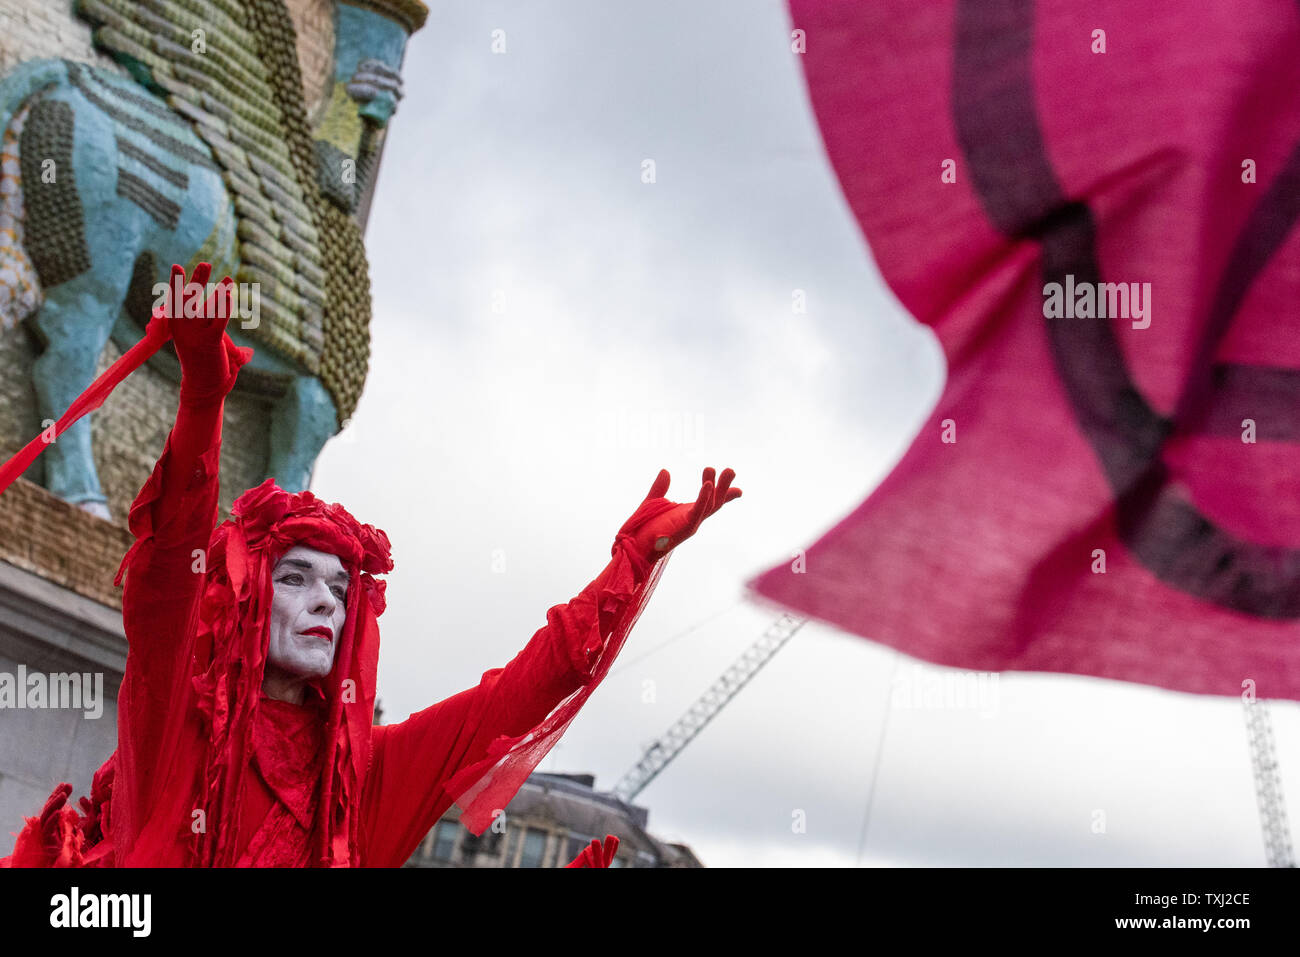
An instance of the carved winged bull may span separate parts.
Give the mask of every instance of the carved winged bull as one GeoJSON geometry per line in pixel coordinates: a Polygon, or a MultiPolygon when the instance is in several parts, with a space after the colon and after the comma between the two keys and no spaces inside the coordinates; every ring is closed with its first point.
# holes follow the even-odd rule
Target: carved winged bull
{"type": "MultiPolygon", "coordinates": [[[[125,68],[117,71],[59,58],[28,61],[0,81],[0,325],[28,324],[43,349],[33,369],[40,418],[54,421],[92,380],[109,336],[125,348],[138,339],[172,263],[213,262],[213,278],[228,274],[237,280],[239,311],[229,328],[236,343],[255,346],[257,356],[241,376],[240,388],[262,394],[270,406],[270,448],[266,473],[288,491],[306,488],[318,452],[352,412],[365,379],[369,350],[369,282],[358,211],[366,201],[384,131],[401,95],[400,71],[407,40],[428,15],[419,0],[355,0],[315,4],[333,19],[332,82],[325,82],[318,108],[308,117],[292,13],[282,0],[77,0],[76,13],[93,25],[95,43],[125,68]]],[[[107,518],[108,510],[93,459],[89,419],[70,429],[45,455],[45,487],[64,499],[107,518]]]]}

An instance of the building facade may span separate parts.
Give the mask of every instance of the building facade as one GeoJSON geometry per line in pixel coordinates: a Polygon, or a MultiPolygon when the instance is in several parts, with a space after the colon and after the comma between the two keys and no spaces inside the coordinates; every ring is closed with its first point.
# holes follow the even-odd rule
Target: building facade
{"type": "Polygon", "coordinates": [[[596,791],[592,774],[533,773],[504,811],[482,835],[475,836],[459,823],[459,808],[452,807],[429,833],[408,862],[407,867],[510,868],[565,867],[593,840],[614,834],[620,842],[612,867],[688,868],[704,866],[687,845],[659,840],[647,831],[648,809],[625,803],[611,793],[596,791]]]}

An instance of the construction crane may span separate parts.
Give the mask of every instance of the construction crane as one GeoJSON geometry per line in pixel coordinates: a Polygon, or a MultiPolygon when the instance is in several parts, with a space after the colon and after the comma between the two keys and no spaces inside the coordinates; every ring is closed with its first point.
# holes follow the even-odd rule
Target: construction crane
{"type": "Polygon", "coordinates": [[[1277,760],[1271,720],[1264,701],[1249,694],[1243,698],[1246,724],[1267,861],[1270,867],[1295,867],[1277,760]]]}
{"type": "Polygon", "coordinates": [[[808,620],[784,614],[770,625],[758,639],[704,692],[678,721],[671,726],[666,733],[647,748],[638,763],[621,778],[613,792],[622,801],[629,803],[646,787],[793,636],[808,620]]]}

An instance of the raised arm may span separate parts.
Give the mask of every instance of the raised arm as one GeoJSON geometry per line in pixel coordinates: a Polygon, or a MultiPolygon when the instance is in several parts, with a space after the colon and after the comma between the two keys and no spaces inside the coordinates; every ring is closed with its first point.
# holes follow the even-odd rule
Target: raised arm
{"type": "Polygon", "coordinates": [[[167,639],[164,633],[187,622],[183,610],[192,604],[202,580],[203,555],[215,522],[219,487],[219,463],[224,399],[233,386],[239,368],[251,355],[251,350],[236,348],[225,333],[233,286],[228,276],[208,299],[205,288],[210,272],[210,264],[199,264],[187,285],[182,267],[173,266],[172,280],[163,310],[182,369],[177,416],[155,468],[130,508],[129,525],[136,540],[123,562],[118,578],[125,574],[124,611],[126,634],[133,647],[167,639]]]}
{"type": "MultiPolygon", "coordinates": [[[[202,534],[204,548],[216,518],[221,437],[225,397],[233,387],[239,366],[244,362],[224,331],[233,306],[231,278],[227,277],[208,299],[205,293],[211,267],[205,263],[197,266],[190,287],[184,287],[183,269],[173,266],[173,288],[183,287],[181,308],[173,307],[170,319],[172,338],[182,370],[177,417],[155,471],[161,476],[160,495],[147,505],[150,511],[149,524],[158,546],[165,547],[202,534]],[[197,516],[190,509],[197,503],[204,506],[197,516]],[[199,315],[187,314],[202,307],[199,315]]],[[[133,517],[140,500],[132,508],[133,517]]]]}
{"type": "Polygon", "coordinates": [[[712,468],[707,470],[698,501],[680,506],[661,497],[670,483],[667,471],[662,471],[639,509],[620,530],[613,547],[613,559],[599,575],[571,601],[548,609],[547,622],[507,666],[485,672],[479,685],[443,701],[395,725],[375,729],[373,758],[363,797],[368,866],[400,866],[453,801],[468,803],[461,795],[472,792],[475,811],[462,819],[474,830],[481,833],[484,802],[503,808],[524,778],[534,768],[608,670],[663,568],[656,564],[725,502],[740,496],[740,489],[728,489],[734,473],[726,469],[715,493],[712,468]],[[501,782],[489,781],[508,767],[501,782]]]}
{"type": "Polygon", "coordinates": [[[130,508],[129,525],[136,540],[124,559],[118,577],[125,575],[123,598],[124,629],[128,640],[128,660],[119,702],[119,747],[133,751],[133,765],[147,778],[156,762],[167,760],[158,747],[176,700],[188,692],[189,662],[208,542],[217,513],[220,442],[224,399],[251,350],[236,348],[224,331],[231,310],[229,278],[207,299],[205,289],[211,266],[200,263],[187,286],[182,268],[173,266],[171,290],[184,290],[180,296],[170,292],[162,313],[154,316],[167,320],[183,373],[176,421],[152,473],[130,508]]]}

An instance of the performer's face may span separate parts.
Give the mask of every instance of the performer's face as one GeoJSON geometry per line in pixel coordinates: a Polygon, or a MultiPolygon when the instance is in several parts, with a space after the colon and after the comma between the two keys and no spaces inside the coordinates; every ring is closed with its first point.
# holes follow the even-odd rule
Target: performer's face
{"type": "Polygon", "coordinates": [[[270,620],[268,659],[270,664],[281,671],[300,678],[317,678],[326,676],[332,668],[342,627],[346,618],[346,594],[349,578],[337,556],[304,546],[293,546],[277,563],[272,578],[274,591],[270,620]]]}

